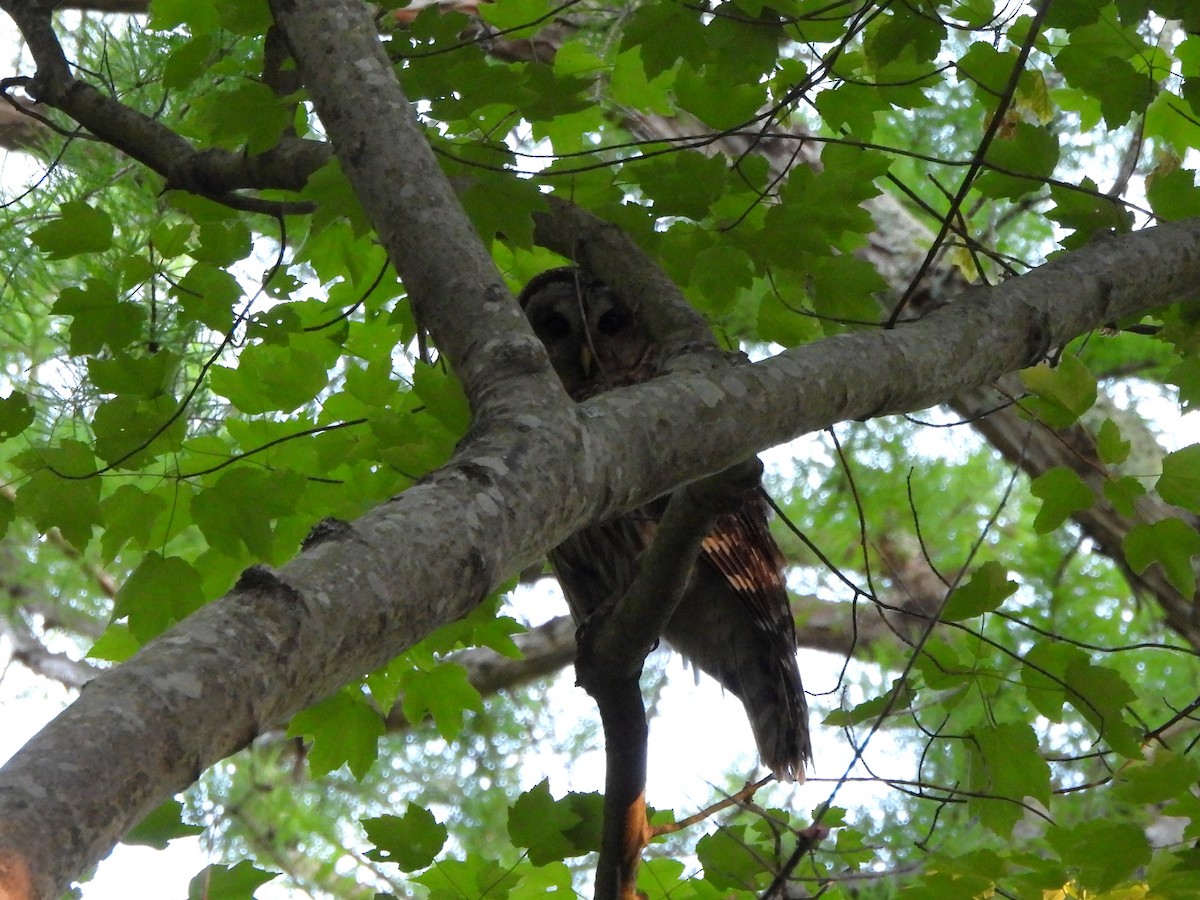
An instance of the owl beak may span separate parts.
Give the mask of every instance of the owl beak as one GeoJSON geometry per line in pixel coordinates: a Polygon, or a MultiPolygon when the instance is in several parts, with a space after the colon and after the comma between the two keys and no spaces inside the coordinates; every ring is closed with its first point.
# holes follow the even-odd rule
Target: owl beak
{"type": "Polygon", "coordinates": [[[590,377],[594,366],[595,358],[588,343],[584,343],[580,350],[580,363],[581,369],[585,377],[590,377]]]}

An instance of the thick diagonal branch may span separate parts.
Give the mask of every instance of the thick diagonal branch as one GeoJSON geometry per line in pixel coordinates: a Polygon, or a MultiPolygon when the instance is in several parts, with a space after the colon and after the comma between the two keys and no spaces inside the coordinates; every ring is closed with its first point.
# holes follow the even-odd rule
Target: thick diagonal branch
{"type": "MultiPolygon", "coordinates": [[[[1125,564],[1123,541],[1137,521],[1157,521],[1179,513],[1150,494],[1137,499],[1138,519],[1121,515],[1106,498],[1103,489],[1109,473],[1094,457],[1091,438],[1080,424],[1061,429],[1031,425],[1009,401],[1023,390],[1013,377],[1004,386],[968,388],[946,402],[1013,464],[1034,478],[1058,466],[1073,468],[1094,491],[1097,502],[1072,514],[1073,521],[1127,576],[1134,587],[1149,592],[1162,611],[1165,622],[1192,646],[1200,649],[1200,608],[1193,597],[1183,597],[1157,564],[1141,574],[1132,573],[1125,564]]],[[[641,138],[671,141],[736,160],[751,152],[768,160],[774,179],[784,179],[793,168],[820,168],[819,146],[805,127],[794,123],[786,129],[760,135],[736,133],[719,135],[700,123],[683,116],[629,115],[624,123],[641,138]]],[[[892,195],[884,193],[863,203],[876,224],[868,244],[857,252],[883,276],[890,288],[881,305],[888,314],[923,266],[925,251],[934,234],[892,195]]],[[[969,287],[959,268],[943,262],[926,271],[920,289],[912,294],[907,309],[916,316],[947,303],[969,287]]],[[[1163,270],[1140,264],[1141,270],[1152,277],[1163,270]]]]}
{"type": "Polygon", "coordinates": [[[581,527],[625,511],[791,437],[851,418],[924,408],[996,379],[1032,358],[1047,339],[1059,344],[1113,319],[1151,310],[1193,292],[1200,279],[1200,221],[1187,221],[1110,239],[1063,257],[1041,269],[889,333],[845,335],[788,352],[782,358],[695,375],[674,374],[606,394],[580,405],[569,420],[552,419],[535,428],[527,415],[474,435],[450,465],[354,522],[347,537],[309,548],[272,577],[254,579],[189,617],[118,668],[95,679],[77,701],[0,769],[0,865],[28,876],[32,897],[54,897],[81,871],[104,855],[130,826],[216,761],[243,747],[255,734],[395,656],[436,628],[465,614],[508,576],[524,568],[581,527]]]}
{"type": "Polygon", "coordinates": [[[527,414],[536,408],[535,396],[565,412],[569,402],[546,356],[443,173],[384,52],[366,7],[355,0],[275,0],[271,5],[275,20],[300,70],[305,86],[337,153],[339,161],[405,285],[416,316],[454,367],[476,415],[527,414]],[[514,395],[509,379],[527,379],[524,390],[514,395]]]}

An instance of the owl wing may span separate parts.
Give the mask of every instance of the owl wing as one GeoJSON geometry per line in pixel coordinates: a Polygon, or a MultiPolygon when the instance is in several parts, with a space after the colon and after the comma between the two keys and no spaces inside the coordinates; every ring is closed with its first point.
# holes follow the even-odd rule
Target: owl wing
{"type": "MultiPolygon", "coordinates": [[[[782,574],[782,556],[767,527],[765,495],[760,490],[746,496],[736,510],[719,518],[703,542],[701,554],[678,608],[664,631],[664,638],[687,659],[743,701],[764,764],[783,780],[803,780],[805,762],[811,759],[806,704],[795,657],[795,633],[782,574]]],[[[549,554],[575,621],[579,624],[596,610],[617,600],[634,580],[640,555],[652,541],[666,501],[659,501],[577,533],[549,554]]]]}
{"type": "Polygon", "coordinates": [[[781,780],[803,781],[805,764],[811,760],[807,707],[797,665],[795,629],[783,575],[783,557],[768,528],[766,495],[760,488],[744,496],[737,509],[718,518],[711,532],[706,536],[690,585],[663,636],[678,650],[743,701],[763,763],[781,780]]]}
{"type": "Polygon", "coordinates": [[[759,488],[733,512],[720,517],[702,543],[702,558],[723,576],[732,590],[746,603],[747,610],[766,632],[777,635],[794,650],[795,646],[794,626],[787,599],[786,586],[782,573],[784,558],[768,528],[765,496],[759,488]]]}

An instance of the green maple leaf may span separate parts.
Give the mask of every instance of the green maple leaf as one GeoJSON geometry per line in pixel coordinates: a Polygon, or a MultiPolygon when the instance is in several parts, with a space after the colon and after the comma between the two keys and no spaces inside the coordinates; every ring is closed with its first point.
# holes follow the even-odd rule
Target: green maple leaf
{"type": "Polygon", "coordinates": [[[325,774],[345,764],[360,781],[373,764],[378,754],[378,739],[384,732],[384,723],[380,715],[356,689],[347,688],[293,716],[287,731],[289,737],[306,736],[313,741],[307,757],[313,777],[325,774]]]}
{"type": "Polygon", "coordinates": [[[482,710],[482,700],[480,694],[468,681],[466,671],[462,666],[452,663],[441,663],[428,670],[413,670],[403,678],[404,691],[402,705],[405,716],[412,722],[418,722],[427,715],[431,716],[440,734],[448,740],[454,740],[462,731],[465,711],[469,709],[477,711],[482,710]]]}
{"type": "Polygon", "coordinates": [[[431,812],[411,802],[403,816],[389,815],[361,820],[362,824],[375,848],[367,853],[368,858],[381,862],[392,862],[398,864],[401,870],[409,872],[424,868],[432,863],[444,845],[448,835],[446,827],[438,822],[431,812]]]}
{"type": "Polygon", "coordinates": [[[1153,562],[1160,564],[1171,584],[1186,597],[1192,597],[1196,587],[1196,578],[1192,563],[1192,558],[1200,554],[1200,534],[1178,518],[1167,518],[1155,523],[1143,523],[1136,526],[1125,536],[1123,547],[1127,562],[1136,573],[1143,573],[1153,562]]]}
{"type": "Polygon", "coordinates": [[[1064,466],[1058,466],[1044,473],[1034,480],[1031,486],[1031,493],[1043,501],[1034,523],[1034,530],[1039,534],[1045,534],[1056,529],[1074,513],[1090,508],[1094,501],[1094,495],[1075,471],[1064,466]]]}
{"type": "Polygon", "coordinates": [[[579,852],[568,833],[581,822],[581,818],[566,800],[557,801],[550,795],[548,780],[544,780],[533,788],[523,793],[509,810],[508,833],[515,846],[528,848],[530,861],[535,865],[562,860],[579,852]]]}
{"type": "Polygon", "coordinates": [[[29,239],[51,259],[61,259],[83,254],[106,251],[112,246],[113,222],[109,215],[81,200],[65,202],[60,208],[58,218],[31,233],[29,239]]]}
{"type": "Polygon", "coordinates": [[[179,557],[162,557],[158,552],[149,552],[118,591],[114,603],[113,620],[128,616],[131,633],[142,643],[159,634],[172,624],[181,620],[204,604],[205,597],[198,571],[187,561],[179,557]]]}
{"type": "Polygon", "coordinates": [[[1195,444],[1170,453],[1163,460],[1163,470],[1156,487],[1159,494],[1166,502],[1182,507],[1192,512],[1200,512],[1200,444],[1195,444]]]}
{"type": "Polygon", "coordinates": [[[233,866],[211,865],[193,877],[189,883],[188,900],[244,900],[252,898],[256,889],[277,877],[278,873],[266,871],[258,868],[248,861],[243,861],[233,866]]]}
{"type": "Polygon", "coordinates": [[[1040,754],[1036,734],[1027,722],[1012,722],[978,728],[971,732],[972,760],[969,789],[979,795],[968,799],[969,806],[975,810],[984,825],[1002,837],[1010,835],[1013,827],[1024,815],[1023,799],[1029,796],[1046,806],[1050,801],[1050,768],[1040,754]]]}
{"type": "Polygon", "coordinates": [[[980,615],[997,609],[1005,599],[1017,590],[1018,584],[1008,578],[1007,570],[997,562],[989,561],[980,566],[973,574],[968,582],[955,589],[946,604],[942,618],[948,621],[956,621],[980,615]]]}

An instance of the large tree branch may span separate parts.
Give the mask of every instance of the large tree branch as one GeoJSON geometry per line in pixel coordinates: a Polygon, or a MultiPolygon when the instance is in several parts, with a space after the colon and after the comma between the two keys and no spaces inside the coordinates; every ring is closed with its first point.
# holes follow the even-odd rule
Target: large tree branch
{"type": "MultiPolygon", "coordinates": [[[[515,689],[541,678],[551,676],[573,663],[576,655],[575,627],[569,616],[559,616],[512,638],[521,655],[517,659],[483,647],[469,648],[452,654],[448,659],[464,668],[468,682],[484,697],[515,689]]],[[[800,647],[845,656],[881,641],[895,640],[895,627],[882,615],[860,615],[855,622],[851,604],[819,603],[815,597],[804,596],[797,603],[797,609],[803,609],[803,618],[797,625],[797,642],[800,647]]],[[[11,642],[13,659],[36,674],[76,690],[105,670],[65,654],[49,652],[30,630],[10,618],[0,621],[0,630],[11,642]]],[[[389,712],[386,720],[389,730],[405,729],[411,726],[398,701],[389,712]]],[[[900,596],[887,602],[887,606],[902,606],[906,598],[900,596]]]]}
{"type": "Polygon", "coordinates": [[[891,332],[844,334],[760,363],[704,374],[672,375],[603,395],[579,407],[573,425],[533,428],[520,421],[487,429],[467,442],[449,466],[355,522],[343,537],[310,547],[277,573],[251,569],[231,594],[197,612],[123,665],[95,679],[76,702],[0,770],[0,868],[15,886],[24,874],[33,888],[25,896],[49,897],[102,855],[151,808],[195,779],[206,766],[244,746],[259,732],[396,655],[439,626],[465,614],[508,575],[518,571],[585,524],[627,509],[790,437],[844,420],[929,407],[1038,358],[1048,345],[1059,344],[1113,319],[1147,311],[1192,292],[1200,279],[1200,219],[1103,241],[891,332]]]}
{"type": "Polygon", "coordinates": [[[543,349],[506,286],[483,242],[479,239],[437,161],[387,59],[365,6],[355,0],[323,3],[278,0],[271,5],[276,21],[298,64],[311,99],[335,147],[342,166],[405,285],[418,321],[427,328],[458,374],[477,419],[501,415],[564,415],[571,405],[543,349]],[[523,388],[514,394],[511,380],[522,380],[523,388]]]}
{"type": "MultiPolygon", "coordinates": [[[[1129,570],[1124,561],[1124,538],[1137,521],[1157,521],[1180,513],[1150,494],[1137,499],[1138,520],[1120,514],[1106,498],[1103,489],[1110,472],[1096,457],[1092,439],[1082,424],[1056,430],[1044,425],[1032,426],[1010,402],[1024,391],[1013,377],[996,387],[984,386],[962,392],[946,401],[1009,461],[1034,478],[1060,465],[1075,470],[1096,495],[1096,503],[1072,514],[1072,521],[1127,575],[1134,586],[1149,593],[1162,610],[1165,622],[1190,644],[1200,650],[1200,608],[1193,597],[1183,597],[1158,565],[1139,575],[1129,570]]],[[[662,116],[630,114],[625,123],[641,138],[675,141],[735,160],[751,152],[767,158],[774,179],[782,179],[796,166],[820,167],[819,146],[802,126],[759,136],[741,133],[718,135],[696,122],[662,116]]],[[[891,195],[884,193],[864,203],[877,227],[860,253],[884,277],[891,289],[883,307],[890,311],[921,268],[932,233],[891,195]]],[[[907,306],[916,315],[943,305],[969,286],[959,268],[947,264],[931,267],[907,306]]]]}
{"type": "MultiPolygon", "coordinates": [[[[328,144],[291,140],[257,157],[217,150],[197,151],[158,122],[73,79],[54,34],[46,28],[46,7],[11,0],[7,7],[21,15],[40,71],[33,83],[58,100],[60,109],[115,145],[124,148],[175,185],[216,195],[247,187],[299,188],[331,156],[328,144]]],[[[654,267],[638,264],[641,253],[624,235],[551,197],[551,211],[538,217],[538,241],[568,256],[576,256],[627,297],[651,296],[658,299],[647,308],[665,317],[660,333],[673,335],[682,346],[706,342],[707,330],[683,313],[674,286],[653,280],[654,267]]],[[[1012,409],[998,409],[993,392],[978,391],[957,397],[951,404],[1009,459],[1034,477],[1057,465],[1071,465],[1095,488],[1105,477],[1095,466],[1080,465],[1077,447],[1085,438],[1076,428],[1057,435],[1048,429],[1029,430],[1012,409]]],[[[818,146],[800,126],[776,133],[714,133],[692,120],[629,113],[624,123],[643,138],[671,140],[737,159],[750,152],[767,158],[774,178],[782,178],[794,166],[819,166],[818,146]]],[[[917,271],[931,234],[906,210],[886,193],[866,203],[878,226],[868,246],[860,252],[884,275],[897,297],[917,271]]],[[[1200,632],[1190,599],[1181,597],[1158,568],[1133,580],[1156,598],[1169,625],[1195,646],[1200,646],[1200,632]]],[[[1072,517],[1101,550],[1121,565],[1123,539],[1131,523],[1102,500],[1072,517]]],[[[10,106],[2,106],[0,130],[18,144],[45,142],[49,129],[10,106]]],[[[913,304],[919,307],[935,306],[966,285],[956,267],[940,267],[913,304]]],[[[1174,513],[1162,504],[1144,497],[1141,512],[1150,522],[1174,513]]],[[[132,12],[144,11],[144,3],[130,2],[91,7],[132,12]]]]}

